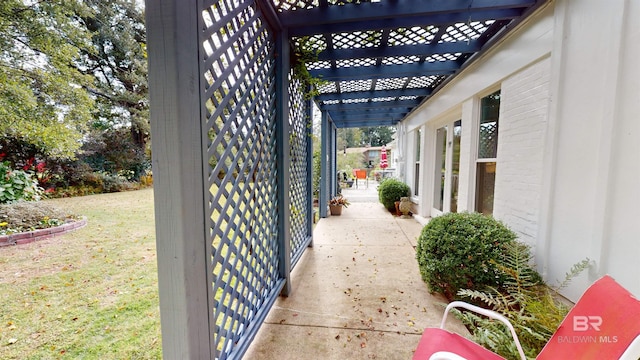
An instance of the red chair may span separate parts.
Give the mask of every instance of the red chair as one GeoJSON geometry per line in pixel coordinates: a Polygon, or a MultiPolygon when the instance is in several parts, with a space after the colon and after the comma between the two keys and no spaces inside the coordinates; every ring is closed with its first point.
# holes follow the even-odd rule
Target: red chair
{"type": "MultiPolygon", "coordinates": [[[[565,318],[550,340],[535,359],[540,360],[575,359],[586,360],[606,359],[635,360],[640,359],[640,302],[630,293],[609,276],[604,276],[589,287],[565,318]]],[[[505,317],[497,313],[462,302],[455,301],[447,306],[440,328],[429,328],[425,330],[413,357],[414,360],[490,360],[503,358],[463,337],[443,329],[450,308],[461,307],[501,321],[509,328],[522,359],[526,359],[513,327],[505,317]]]]}

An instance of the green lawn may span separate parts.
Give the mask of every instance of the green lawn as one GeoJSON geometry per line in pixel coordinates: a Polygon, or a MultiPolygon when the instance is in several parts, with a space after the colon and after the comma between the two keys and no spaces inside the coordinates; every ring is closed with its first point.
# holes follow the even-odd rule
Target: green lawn
{"type": "Polygon", "coordinates": [[[161,346],[153,207],[153,190],[146,190],[65,199],[47,200],[57,206],[88,218],[86,227],[63,236],[24,245],[0,248],[0,359],[161,359],[161,346]]]}

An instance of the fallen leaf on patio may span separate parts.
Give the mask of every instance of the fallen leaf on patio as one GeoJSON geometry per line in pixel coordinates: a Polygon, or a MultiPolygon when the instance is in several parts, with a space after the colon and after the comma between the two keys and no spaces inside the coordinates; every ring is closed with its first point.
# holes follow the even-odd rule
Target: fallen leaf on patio
{"type": "Polygon", "coordinates": [[[340,335],[339,334],[335,336],[335,339],[338,340],[340,339],[340,335]]]}
{"type": "Polygon", "coordinates": [[[366,343],[364,342],[363,342],[360,344],[361,348],[365,348],[366,347],[366,343]]]}

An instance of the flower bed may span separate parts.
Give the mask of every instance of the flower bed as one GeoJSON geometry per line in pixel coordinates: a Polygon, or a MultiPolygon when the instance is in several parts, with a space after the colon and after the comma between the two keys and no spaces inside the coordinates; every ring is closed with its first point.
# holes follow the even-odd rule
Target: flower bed
{"type": "Polygon", "coordinates": [[[57,226],[42,229],[38,229],[31,231],[15,233],[8,235],[0,235],[0,247],[13,245],[17,245],[29,243],[65,234],[66,233],[84,227],[87,223],[87,218],[80,218],[82,219],[71,220],[67,220],[64,224],[57,226]]]}

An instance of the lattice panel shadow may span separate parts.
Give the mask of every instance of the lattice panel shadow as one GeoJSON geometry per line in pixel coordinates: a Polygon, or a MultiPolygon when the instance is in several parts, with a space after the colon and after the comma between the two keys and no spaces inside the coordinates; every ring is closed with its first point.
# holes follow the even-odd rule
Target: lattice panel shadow
{"type": "Polygon", "coordinates": [[[251,333],[257,331],[256,317],[278,293],[279,272],[276,194],[275,119],[273,107],[275,95],[274,60],[274,42],[252,1],[212,0],[202,12],[201,50],[203,54],[201,66],[203,87],[202,106],[206,164],[205,171],[208,224],[207,230],[210,289],[209,298],[212,348],[216,359],[226,359],[234,354],[238,344],[252,337],[251,333]]]}
{"type": "Polygon", "coordinates": [[[312,238],[308,232],[308,207],[307,185],[308,179],[307,162],[312,160],[308,158],[307,145],[311,139],[309,135],[310,121],[307,117],[307,102],[304,98],[303,86],[291,73],[289,77],[290,81],[289,92],[290,158],[290,197],[291,203],[290,207],[291,213],[290,217],[291,235],[291,256],[293,268],[312,238]]]}

